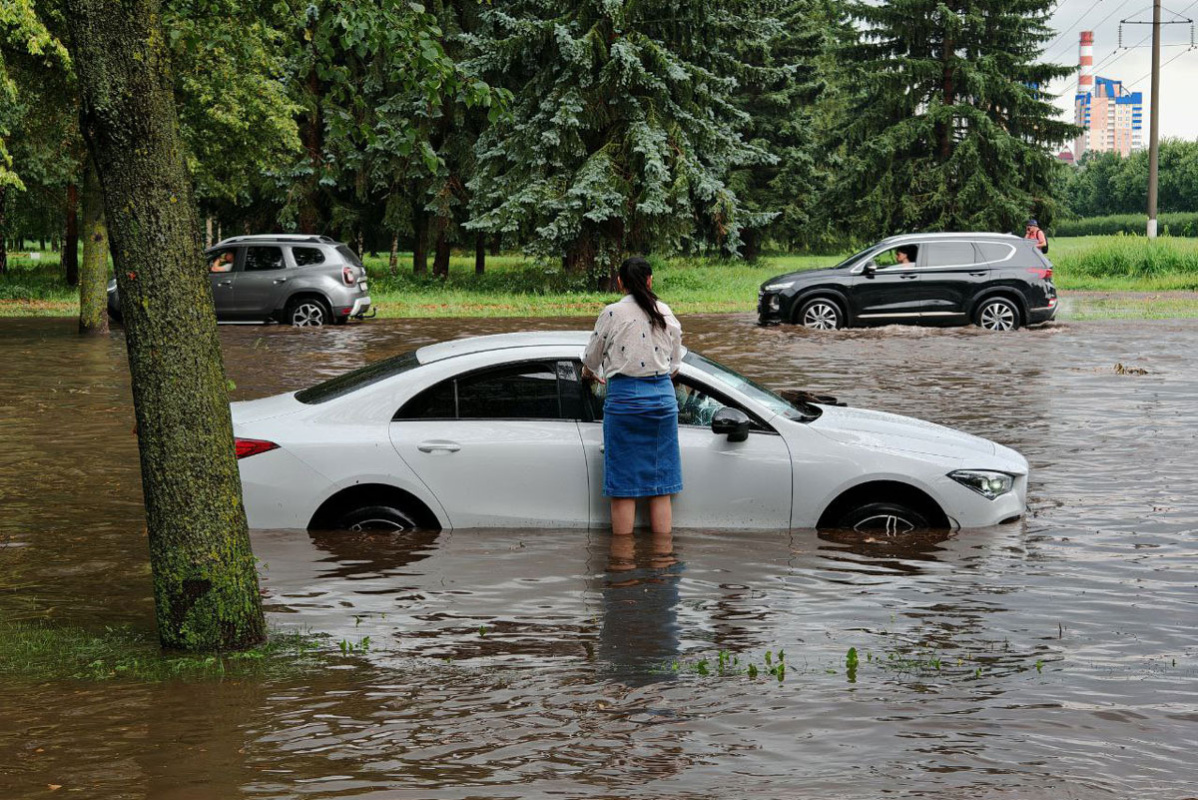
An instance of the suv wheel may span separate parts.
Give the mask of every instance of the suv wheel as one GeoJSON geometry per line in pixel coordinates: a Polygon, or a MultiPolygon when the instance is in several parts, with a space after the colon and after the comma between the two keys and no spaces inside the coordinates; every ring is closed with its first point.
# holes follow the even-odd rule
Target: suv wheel
{"type": "Polygon", "coordinates": [[[977,308],[975,321],[978,326],[986,330],[1004,332],[1016,330],[1020,325],[1020,312],[1014,303],[1002,297],[985,299],[977,308]]]}
{"type": "Polygon", "coordinates": [[[818,298],[807,301],[802,306],[796,320],[805,328],[817,330],[834,330],[843,327],[844,322],[842,313],[838,305],[833,301],[823,298],[818,298]]]}
{"type": "Polygon", "coordinates": [[[339,530],[408,532],[417,530],[419,527],[413,516],[402,509],[389,505],[370,505],[351,510],[341,515],[334,526],[339,530]]]}
{"type": "Polygon", "coordinates": [[[328,305],[321,299],[309,297],[294,298],[288,305],[285,314],[285,318],[288,323],[297,327],[311,327],[322,326],[332,321],[332,313],[328,305]]]}
{"type": "Polygon", "coordinates": [[[900,535],[919,528],[931,528],[928,520],[920,513],[908,507],[895,503],[879,502],[865,504],[844,514],[837,523],[836,527],[850,529],[859,532],[883,533],[888,536],[900,535]]]}

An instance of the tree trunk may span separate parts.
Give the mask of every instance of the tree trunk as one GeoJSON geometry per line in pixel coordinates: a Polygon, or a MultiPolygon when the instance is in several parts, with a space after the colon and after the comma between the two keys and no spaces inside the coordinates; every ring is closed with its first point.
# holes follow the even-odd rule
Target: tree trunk
{"type": "Polygon", "coordinates": [[[80,275],[80,333],[87,335],[101,335],[108,334],[107,291],[109,251],[107,231],[105,223],[102,188],[92,158],[88,157],[85,162],[85,170],[82,199],[83,219],[83,251],[80,275]]]}
{"type": "Polygon", "coordinates": [[[438,231],[434,251],[433,275],[443,279],[448,277],[449,273],[451,249],[447,232],[443,229],[447,226],[443,223],[438,225],[438,231]]]}
{"type": "Polygon", "coordinates": [[[79,283],[78,244],[79,235],[78,228],[78,186],[72,182],[67,184],[66,197],[66,214],[65,235],[60,260],[67,286],[74,287],[79,283]]]}
{"type": "Polygon", "coordinates": [[[0,275],[7,273],[8,269],[8,250],[7,246],[8,238],[8,233],[6,224],[7,210],[6,204],[8,188],[7,186],[0,186],[0,275]]]}
{"type": "Polygon", "coordinates": [[[501,251],[501,236],[497,234],[492,237],[490,243],[490,256],[499,256],[501,251]]]}
{"type": "Polygon", "coordinates": [[[201,253],[198,217],[183,156],[159,0],[67,0],[65,16],[80,93],[81,126],[99,173],[117,273],[132,383],[159,635],[164,646],[187,649],[227,649],[250,646],[264,639],[265,629],[254,558],[251,551],[234,448],[226,382],[213,307],[201,253]]]}
{"type": "Polygon", "coordinates": [[[215,242],[213,238],[214,232],[214,226],[213,217],[210,215],[206,217],[205,228],[205,247],[211,247],[215,242]]]}
{"type": "Polygon", "coordinates": [[[755,229],[746,228],[741,231],[742,242],[743,242],[742,256],[745,260],[750,262],[754,261],[758,258],[760,250],[760,240],[759,231],[755,229]]]}
{"type": "MultiPolygon", "coordinates": [[[[320,97],[321,89],[319,77],[314,66],[309,71],[306,82],[308,97],[311,107],[301,123],[301,136],[307,155],[311,173],[305,181],[303,189],[304,195],[300,203],[298,224],[301,233],[314,234],[319,233],[320,221],[319,201],[323,127],[320,110],[320,97]]],[[[312,59],[317,59],[315,31],[311,31],[312,59]]],[[[313,28],[317,23],[314,18],[310,24],[313,28]]]]}
{"type": "MultiPolygon", "coordinates": [[[[945,36],[942,69],[942,102],[947,108],[955,105],[954,73],[955,43],[951,36],[945,36]]],[[[941,124],[939,148],[941,162],[946,162],[951,158],[954,133],[954,128],[951,117],[941,124]]]]}
{"type": "Polygon", "coordinates": [[[486,258],[486,248],[485,235],[482,233],[477,233],[475,239],[475,275],[483,275],[485,272],[486,258]]]}
{"type": "Polygon", "coordinates": [[[397,275],[398,261],[398,257],[399,237],[398,233],[393,233],[389,256],[389,273],[393,276],[397,275]]]}
{"type": "Polygon", "coordinates": [[[413,255],[413,273],[418,276],[426,275],[427,271],[427,240],[428,226],[427,213],[417,204],[413,209],[413,226],[414,232],[413,255]]]}

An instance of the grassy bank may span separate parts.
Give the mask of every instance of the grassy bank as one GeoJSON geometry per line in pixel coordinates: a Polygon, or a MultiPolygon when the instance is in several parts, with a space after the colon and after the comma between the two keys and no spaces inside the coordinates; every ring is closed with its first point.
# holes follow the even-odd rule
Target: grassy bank
{"type": "MultiPolygon", "coordinates": [[[[489,256],[485,275],[474,275],[472,256],[453,257],[448,280],[410,275],[410,257],[405,254],[396,275],[389,274],[386,256],[365,258],[371,281],[371,294],[382,317],[591,316],[613,299],[613,294],[594,290],[583,276],[565,276],[557,266],[538,264],[518,255],[489,256]]],[[[1052,238],[1050,256],[1056,265],[1055,282],[1062,292],[1143,293],[1121,305],[1079,296],[1077,302],[1063,306],[1062,317],[1125,316],[1169,316],[1198,317],[1198,269],[1198,239],[1162,238],[1155,241],[1123,236],[1052,238]],[[1166,303],[1152,300],[1153,294],[1170,293],[1166,303]]],[[[788,271],[830,266],[840,259],[836,256],[774,255],[752,262],[673,258],[655,262],[655,286],[678,313],[745,313],[754,311],[758,286],[768,278],[788,271]]],[[[77,294],[61,284],[56,256],[46,253],[38,263],[25,258],[10,258],[10,274],[0,277],[0,316],[63,316],[77,314],[77,294]]]]}

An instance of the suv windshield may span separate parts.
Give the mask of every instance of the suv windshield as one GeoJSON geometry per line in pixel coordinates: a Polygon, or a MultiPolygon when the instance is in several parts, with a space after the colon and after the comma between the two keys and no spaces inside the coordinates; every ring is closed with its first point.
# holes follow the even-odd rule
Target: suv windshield
{"type": "Polygon", "coordinates": [[[776,413],[794,421],[808,422],[818,417],[821,412],[817,407],[807,404],[796,406],[768,389],[726,367],[697,354],[690,350],[682,360],[713,379],[716,383],[747,396],[756,402],[776,413]]]}
{"type": "Polygon", "coordinates": [[[419,366],[415,350],[371,364],[295,393],[295,399],[307,404],[319,404],[340,397],[419,366]]]}
{"type": "Polygon", "coordinates": [[[852,255],[833,266],[829,269],[837,269],[849,266],[873,250],[876,245],[862,250],[852,255]]]}

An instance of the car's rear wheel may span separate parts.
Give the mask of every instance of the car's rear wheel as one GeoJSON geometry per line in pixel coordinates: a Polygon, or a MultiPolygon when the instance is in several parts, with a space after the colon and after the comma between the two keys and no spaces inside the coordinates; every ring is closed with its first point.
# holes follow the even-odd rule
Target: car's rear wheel
{"type": "Polygon", "coordinates": [[[407,532],[419,530],[420,527],[414,515],[401,508],[391,505],[381,504],[361,507],[346,512],[336,519],[334,526],[337,530],[407,532]]]}
{"type": "Polygon", "coordinates": [[[992,331],[1005,332],[1016,330],[1020,325],[1020,312],[1016,305],[1010,300],[1000,297],[985,299],[979,306],[975,315],[975,321],[978,326],[986,330],[992,331]]]}
{"type": "Polygon", "coordinates": [[[318,327],[332,322],[332,315],[331,308],[322,299],[311,297],[294,298],[288,305],[285,314],[285,318],[288,323],[296,327],[318,327]]]}
{"type": "Polygon", "coordinates": [[[843,528],[865,533],[879,533],[890,536],[899,535],[913,530],[932,527],[927,518],[918,511],[898,503],[884,502],[863,504],[847,512],[838,520],[836,527],[843,528]]]}
{"type": "Polygon", "coordinates": [[[823,298],[816,298],[805,302],[801,307],[796,321],[806,328],[816,330],[835,330],[844,326],[844,316],[839,307],[834,301],[823,298]]]}

